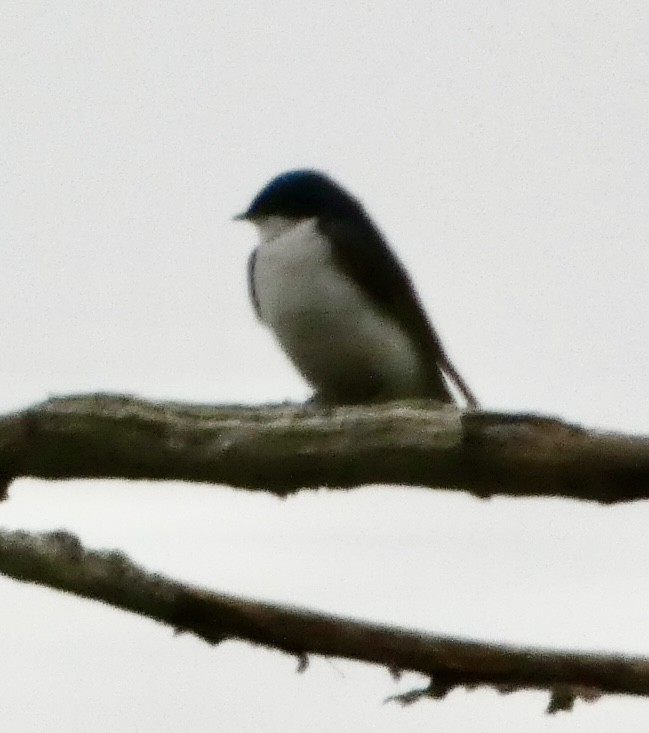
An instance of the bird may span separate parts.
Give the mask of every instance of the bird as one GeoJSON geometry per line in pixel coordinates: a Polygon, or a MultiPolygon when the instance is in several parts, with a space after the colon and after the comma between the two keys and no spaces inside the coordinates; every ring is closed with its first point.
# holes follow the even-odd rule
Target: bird
{"type": "Polygon", "coordinates": [[[452,381],[470,408],[478,408],[478,401],[451,362],[434,327],[427,316],[408,273],[359,200],[323,172],[307,169],[285,171],[268,182],[256,195],[246,210],[233,219],[254,224],[260,240],[248,259],[248,286],[250,299],[259,320],[272,331],[284,352],[314,390],[313,403],[330,406],[384,402],[407,399],[430,399],[442,403],[458,404],[448,384],[452,381]]]}

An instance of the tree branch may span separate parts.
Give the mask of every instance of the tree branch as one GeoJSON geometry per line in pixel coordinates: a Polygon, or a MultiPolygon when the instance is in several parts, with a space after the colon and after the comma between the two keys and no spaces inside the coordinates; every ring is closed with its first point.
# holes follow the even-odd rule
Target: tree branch
{"type": "Polygon", "coordinates": [[[143,570],[119,552],[99,552],[86,550],[75,536],[62,532],[32,535],[22,532],[0,531],[0,573],[20,581],[40,584],[106,603],[117,608],[142,615],[181,631],[189,632],[210,643],[239,639],[294,654],[299,658],[299,670],[306,667],[308,654],[347,658],[386,666],[393,675],[408,669],[429,676],[432,682],[426,689],[397,697],[401,702],[410,702],[422,696],[441,697],[456,686],[491,685],[504,692],[527,688],[550,690],[550,712],[570,707],[575,698],[596,699],[602,692],[649,696],[649,659],[555,651],[480,643],[357,621],[237,598],[191,587],[143,570]]]}
{"type": "Polygon", "coordinates": [[[98,478],[183,480],[227,484],[248,489],[262,489],[284,496],[306,487],[345,488],[374,483],[413,485],[464,490],[482,498],[500,493],[515,496],[559,496],[610,503],[649,498],[649,438],[594,432],[547,417],[473,412],[465,413],[423,402],[345,407],[321,410],[305,406],[205,406],[150,402],[126,396],[85,395],[58,398],[0,418],[0,496],[12,478],[24,476],[52,479],[98,478]]]}

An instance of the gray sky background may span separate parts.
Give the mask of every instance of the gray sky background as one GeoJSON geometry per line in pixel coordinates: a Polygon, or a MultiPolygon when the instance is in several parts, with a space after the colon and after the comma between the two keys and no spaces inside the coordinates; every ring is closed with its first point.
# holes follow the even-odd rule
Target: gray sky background
{"type": "MultiPolygon", "coordinates": [[[[649,398],[646,335],[649,263],[649,5],[643,2],[327,2],[23,2],[0,2],[2,125],[0,199],[0,410],[22,407],[54,394],[100,390],[164,399],[248,403],[304,398],[308,391],[270,337],[256,322],[247,300],[244,267],[256,235],[231,219],[270,177],[293,166],[322,167],[362,199],[409,268],[455,362],[487,408],[551,413],[594,427],[646,433],[649,398]]],[[[607,508],[556,500],[478,500],[439,490],[368,488],[349,493],[305,492],[285,502],[219,487],[144,483],[19,481],[0,510],[3,528],[68,528],[93,547],[120,548],[151,569],[215,589],[435,631],[484,639],[649,655],[647,503],[607,508]]],[[[423,683],[413,675],[396,684],[384,669],[316,659],[302,676],[291,658],[233,643],[216,648],[108,608],[0,579],[2,686],[0,725],[3,731],[314,731],[475,730],[575,731],[644,730],[649,722],[649,702],[618,698],[578,706],[573,714],[546,718],[544,695],[454,691],[447,700],[402,709],[381,703],[387,696],[423,683]]]]}

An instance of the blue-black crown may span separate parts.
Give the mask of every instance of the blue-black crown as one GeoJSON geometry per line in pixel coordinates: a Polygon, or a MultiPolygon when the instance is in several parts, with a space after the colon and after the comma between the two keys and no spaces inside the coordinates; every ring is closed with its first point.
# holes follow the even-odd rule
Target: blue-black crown
{"type": "Polygon", "coordinates": [[[340,217],[363,214],[362,206],[349,194],[326,174],[314,170],[300,169],[286,172],[272,179],[256,196],[246,211],[237,218],[253,220],[257,218],[272,216],[280,216],[297,219],[315,217],[340,217]]]}

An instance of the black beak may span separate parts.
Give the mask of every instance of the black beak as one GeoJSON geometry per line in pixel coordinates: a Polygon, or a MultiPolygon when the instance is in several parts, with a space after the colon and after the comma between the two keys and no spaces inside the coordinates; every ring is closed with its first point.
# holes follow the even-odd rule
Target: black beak
{"type": "Polygon", "coordinates": [[[234,216],[233,217],[233,221],[250,221],[249,216],[247,211],[245,211],[241,213],[234,216]]]}

